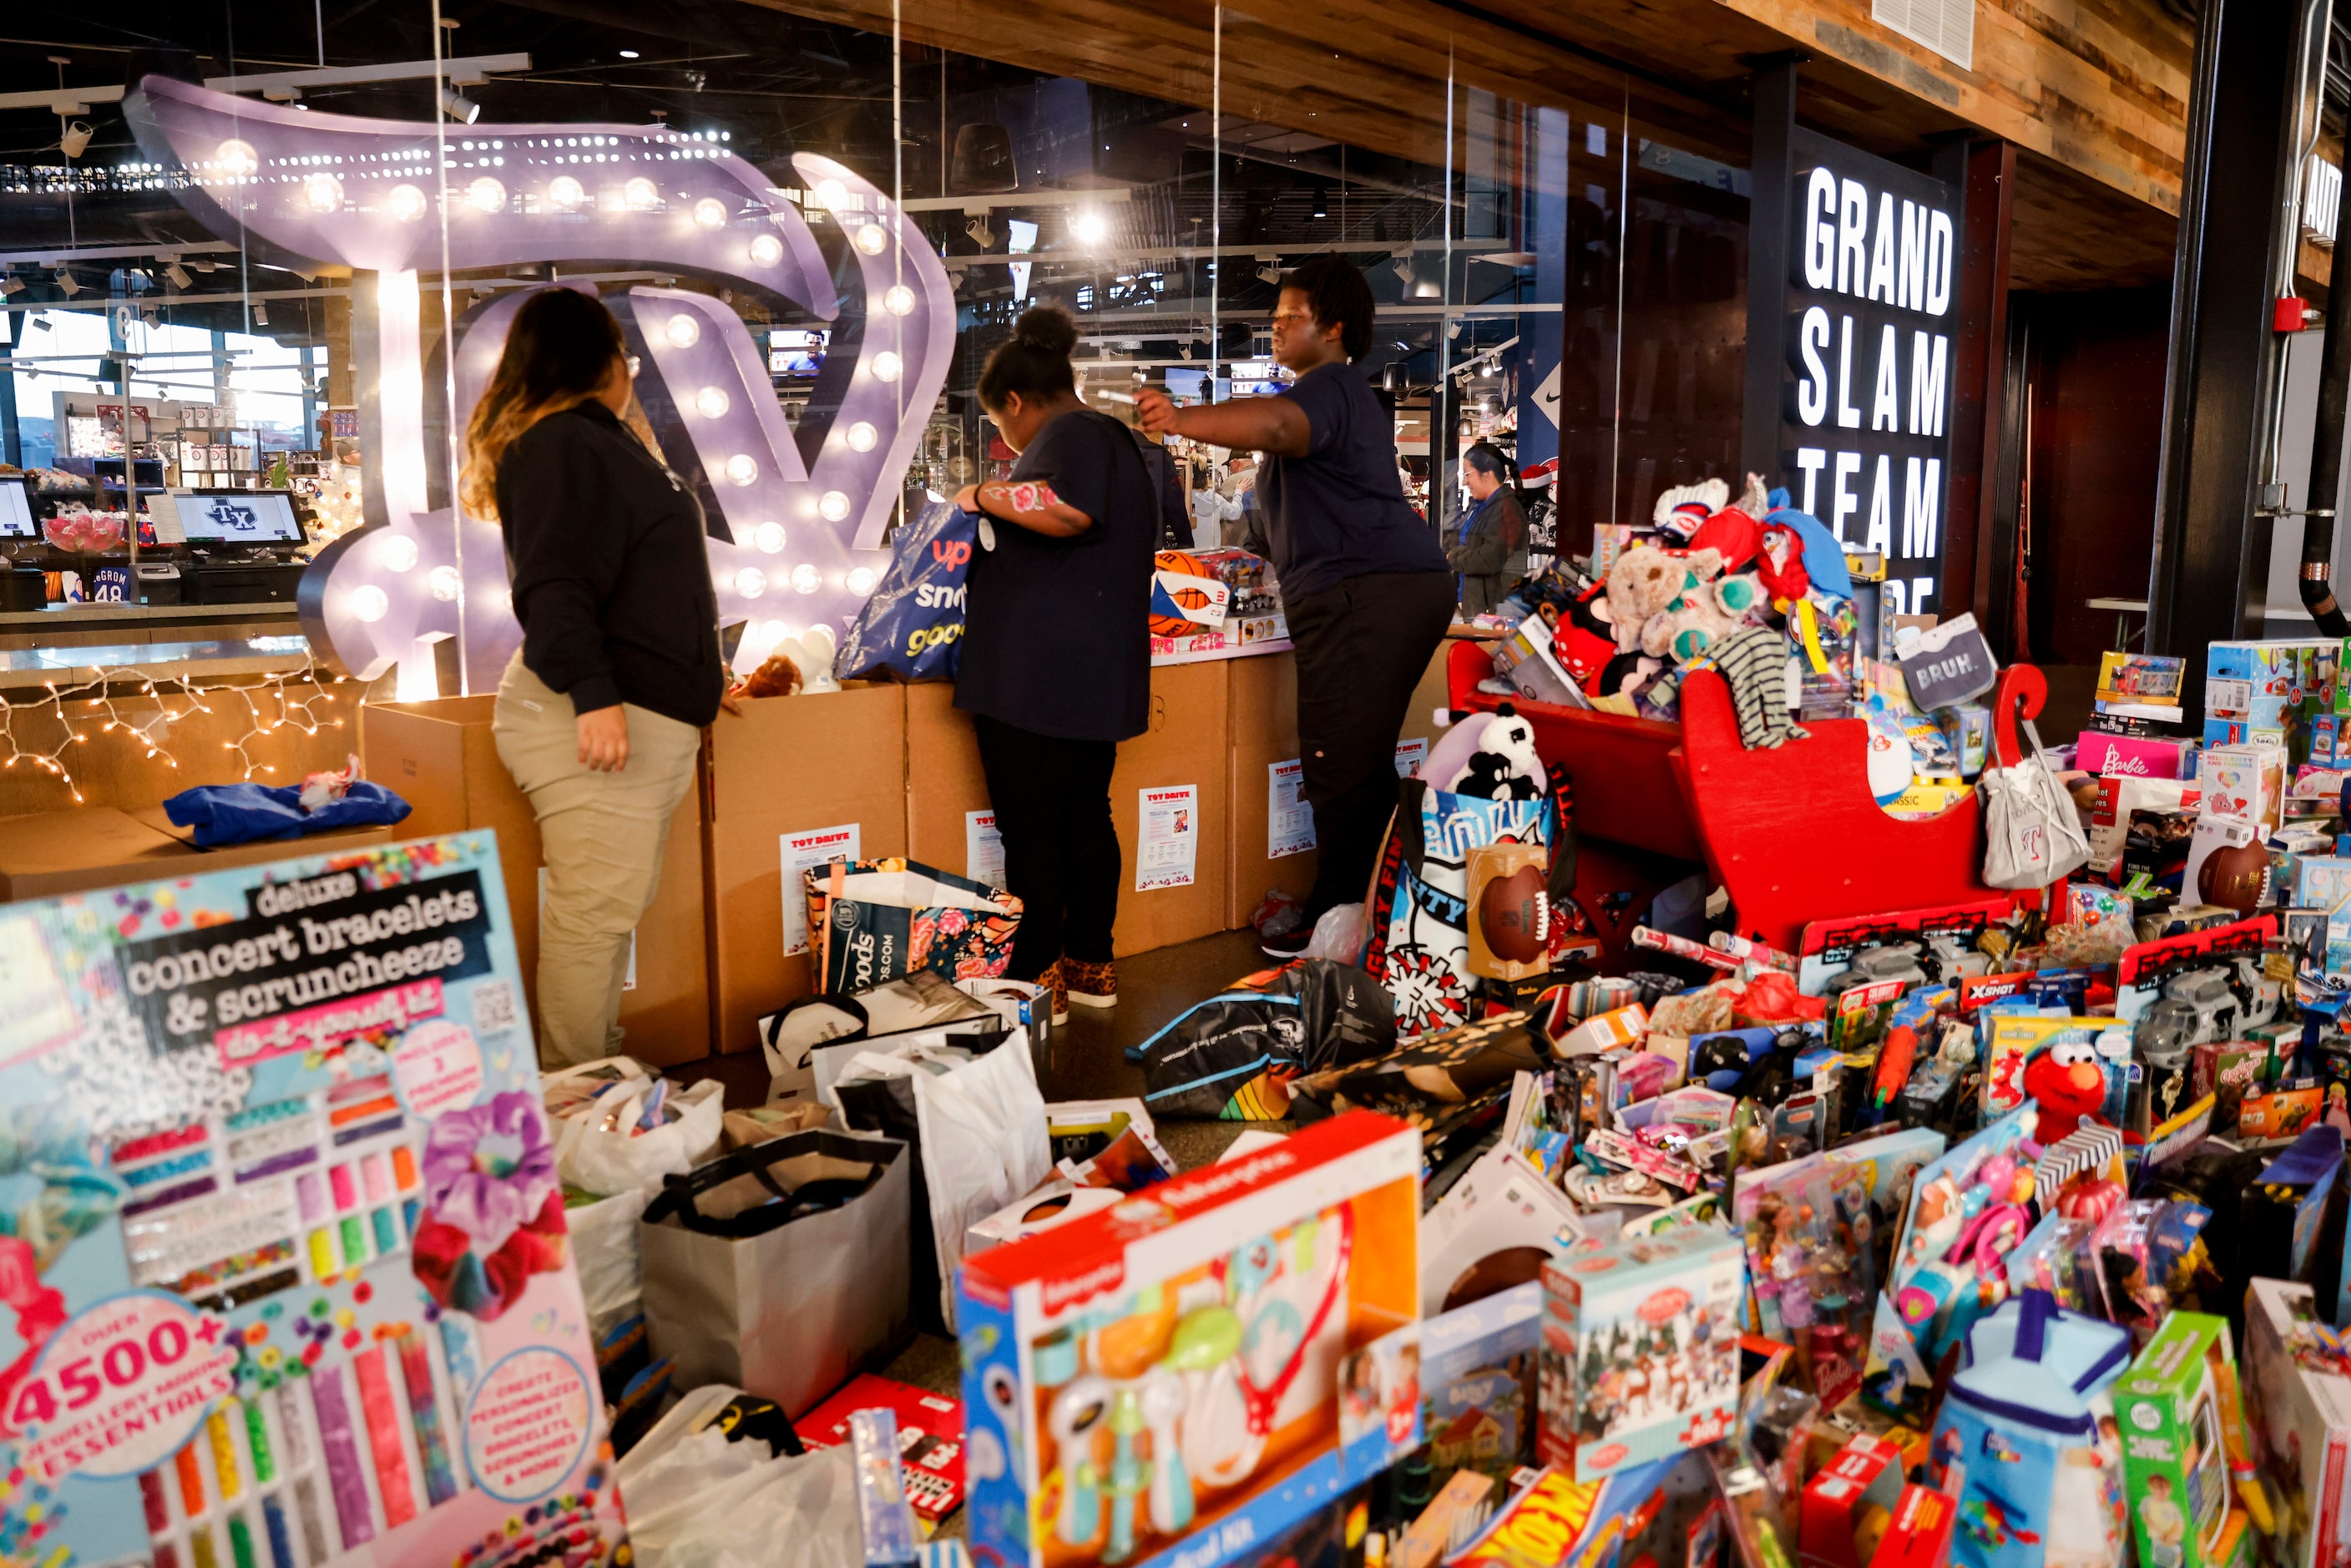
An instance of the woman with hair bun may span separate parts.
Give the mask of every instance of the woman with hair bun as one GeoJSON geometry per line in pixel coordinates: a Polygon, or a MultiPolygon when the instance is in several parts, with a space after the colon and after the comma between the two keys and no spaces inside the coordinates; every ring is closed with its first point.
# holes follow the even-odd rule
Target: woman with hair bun
{"type": "Polygon", "coordinates": [[[956,682],[956,706],[972,715],[985,777],[1003,845],[1008,888],[1025,906],[1008,975],[1048,987],[1058,1022],[1070,1002],[1107,1009],[1117,1001],[1111,938],[1123,862],[1108,796],[1117,742],[1146,729],[1150,685],[1148,621],[1158,506],[1144,457],[1126,425],[1081,403],[1071,359],[1078,329],[1066,310],[1031,308],[986,361],[977,384],[979,401],[1019,458],[1009,479],[964,487],[956,504],[978,518],[980,540],[967,575],[967,612],[956,682]]]}

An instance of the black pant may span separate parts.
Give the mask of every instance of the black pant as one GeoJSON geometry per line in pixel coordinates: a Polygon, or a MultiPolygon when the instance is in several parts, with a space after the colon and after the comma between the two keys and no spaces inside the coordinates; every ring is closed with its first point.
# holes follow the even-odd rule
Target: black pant
{"type": "Polygon", "coordinates": [[[1302,764],[1302,793],[1314,812],[1320,869],[1305,911],[1311,918],[1335,905],[1365,900],[1381,839],[1398,802],[1395,749],[1411,696],[1452,619],[1456,588],[1450,572],[1366,574],[1284,603],[1290,634],[1295,648],[1298,727],[1302,764]]]}
{"type": "Polygon", "coordinates": [[[977,714],[973,719],[983,770],[1003,846],[1008,888],[1025,906],[1007,972],[1011,978],[1032,981],[1062,955],[1081,962],[1107,962],[1113,956],[1113,933],[1123,861],[1111,811],[1109,786],[1115,760],[1115,742],[1053,738],[977,714]]]}

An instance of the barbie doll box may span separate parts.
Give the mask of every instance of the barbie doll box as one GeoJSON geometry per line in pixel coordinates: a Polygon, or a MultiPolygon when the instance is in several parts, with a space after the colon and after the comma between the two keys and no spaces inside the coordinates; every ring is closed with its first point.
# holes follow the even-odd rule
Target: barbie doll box
{"type": "Polygon", "coordinates": [[[605,1565],[628,1559],[604,1419],[494,838],[470,833],[319,853],[8,906],[0,915],[7,1005],[0,1034],[0,1563],[176,1565],[605,1565]]]}
{"type": "Polygon", "coordinates": [[[1134,1563],[1142,1568],[1212,1568],[1253,1552],[1420,1442],[1418,1228],[1419,1134],[1402,1122],[1358,1110],[1242,1155],[1140,1190],[1106,1210],[966,1259],[958,1276],[970,1537],[977,1560],[1010,1568],[1134,1563]]]}
{"type": "Polygon", "coordinates": [[[2291,1511],[2278,1560],[2288,1568],[2331,1568],[2351,1552],[2351,1347],[2321,1316],[2309,1286],[2265,1279],[2252,1280],[2246,1306],[2246,1357],[2252,1387],[2248,1416],[2262,1425],[2268,1460],[2278,1490],[2301,1502],[2291,1511]]]}
{"type": "Polygon", "coordinates": [[[1730,1430],[1739,1390],[1739,1337],[1743,1320],[1745,1258],[1740,1239],[1714,1227],[1698,1227],[1661,1236],[1625,1237],[1599,1248],[1552,1260],[1545,1264],[1538,1450],[1540,1461],[1587,1480],[1719,1439],[1730,1430]]]}

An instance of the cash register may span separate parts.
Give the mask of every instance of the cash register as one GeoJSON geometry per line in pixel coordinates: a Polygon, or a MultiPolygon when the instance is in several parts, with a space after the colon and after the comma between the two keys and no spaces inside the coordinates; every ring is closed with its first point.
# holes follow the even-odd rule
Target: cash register
{"type": "Polygon", "coordinates": [[[306,564],[295,554],[308,540],[290,491],[173,487],[154,496],[152,507],[159,545],[180,547],[181,600],[190,603],[293,602],[306,564]]]}
{"type": "MultiPolygon", "coordinates": [[[[39,544],[40,531],[33,513],[27,478],[22,476],[0,476],[0,549],[12,553],[17,549],[39,544]]],[[[41,610],[47,603],[46,577],[37,567],[21,566],[13,560],[0,560],[0,611],[41,610]]]]}

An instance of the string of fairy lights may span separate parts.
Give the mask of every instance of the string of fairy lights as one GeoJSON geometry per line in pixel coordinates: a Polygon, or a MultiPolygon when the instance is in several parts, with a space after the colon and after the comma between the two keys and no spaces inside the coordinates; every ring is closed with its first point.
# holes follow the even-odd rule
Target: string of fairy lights
{"type": "Polygon", "coordinates": [[[120,732],[149,759],[179,768],[168,730],[193,714],[211,715],[242,702],[246,722],[243,731],[222,745],[234,757],[242,782],[276,772],[273,765],[257,759],[254,749],[263,739],[290,728],[313,737],[325,729],[346,727],[349,720],[319,711],[338,699],[329,687],[344,685],[346,677],[329,673],[307,650],[300,668],[267,673],[242,683],[225,680],[206,685],[187,674],[160,673],[140,666],[94,666],[87,678],[65,684],[47,683],[38,700],[0,702],[0,740],[6,744],[0,774],[21,764],[47,772],[64,783],[78,805],[84,801],[68,757],[94,737],[120,732]],[[26,746],[25,735],[44,714],[52,712],[62,737],[52,747],[26,746]],[[88,704],[78,726],[68,705],[88,704]],[[141,698],[155,702],[152,713],[140,712],[141,698]]]}

